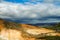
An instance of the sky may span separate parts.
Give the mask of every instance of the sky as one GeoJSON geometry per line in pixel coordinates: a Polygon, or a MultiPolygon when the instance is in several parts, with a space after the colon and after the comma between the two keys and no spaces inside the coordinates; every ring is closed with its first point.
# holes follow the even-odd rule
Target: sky
{"type": "Polygon", "coordinates": [[[9,20],[21,23],[31,24],[44,23],[51,23],[60,22],[60,0],[0,0],[0,18],[9,20]]]}

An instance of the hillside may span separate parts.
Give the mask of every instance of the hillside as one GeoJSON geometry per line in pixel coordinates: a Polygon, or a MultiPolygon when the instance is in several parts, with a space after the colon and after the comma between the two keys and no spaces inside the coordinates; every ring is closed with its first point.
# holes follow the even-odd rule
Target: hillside
{"type": "Polygon", "coordinates": [[[10,22],[0,19],[0,40],[57,40],[55,39],[60,40],[60,33],[59,33],[54,30],[46,28],[35,26],[25,24],[21,24],[12,22],[10,22]]]}

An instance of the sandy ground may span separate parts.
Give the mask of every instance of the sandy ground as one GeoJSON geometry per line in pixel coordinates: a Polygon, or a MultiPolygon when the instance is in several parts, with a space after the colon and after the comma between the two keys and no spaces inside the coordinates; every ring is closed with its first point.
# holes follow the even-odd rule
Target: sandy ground
{"type": "Polygon", "coordinates": [[[1,31],[0,34],[0,38],[7,40],[24,40],[21,35],[21,32],[16,30],[10,30],[12,29],[6,30],[5,29],[1,31]]]}
{"type": "MultiPolygon", "coordinates": [[[[23,38],[22,36],[22,32],[20,31],[9,29],[10,30],[3,29],[0,33],[0,38],[4,39],[5,40],[36,40],[33,38],[28,39],[30,38],[23,38]]],[[[47,31],[47,30],[35,29],[27,29],[26,32],[30,34],[37,35],[43,33],[54,32],[51,30],[47,31]]],[[[51,36],[52,35],[53,36],[60,35],[60,32],[59,34],[57,33],[50,33],[51,36]]],[[[48,34],[48,35],[49,35],[49,34],[48,34]]]]}

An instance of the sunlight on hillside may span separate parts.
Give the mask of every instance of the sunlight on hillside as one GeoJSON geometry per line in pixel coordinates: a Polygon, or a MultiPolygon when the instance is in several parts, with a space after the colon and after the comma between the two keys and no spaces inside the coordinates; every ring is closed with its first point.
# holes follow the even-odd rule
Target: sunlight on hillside
{"type": "Polygon", "coordinates": [[[60,40],[60,33],[55,31],[56,30],[54,30],[50,28],[51,29],[42,27],[35,26],[24,24],[18,24],[13,22],[9,22],[1,20],[0,23],[0,40],[56,40],[56,39],[60,40]]]}

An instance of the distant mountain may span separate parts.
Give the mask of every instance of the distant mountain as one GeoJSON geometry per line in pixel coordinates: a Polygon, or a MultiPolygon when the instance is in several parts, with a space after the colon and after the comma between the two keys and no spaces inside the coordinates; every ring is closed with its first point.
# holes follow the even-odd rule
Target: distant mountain
{"type": "Polygon", "coordinates": [[[38,23],[36,24],[30,24],[28,25],[40,26],[53,26],[57,24],[58,23],[38,23]]]}
{"type": "MultiPolygon", "coordinates": [[[[60,23],[60,22],[52,22],[50,23],[39,23],[33,24],[29,24],[27,25],[38,26],[53,26],[57,24],[58,23],[60,23]]],[[[16,20],[4,19],[7,21],[15,22],[18,23],[22,23],[20,24],[24,23],[22,24],[27,24],[27,23],[21,20],[16,20]]]]}

